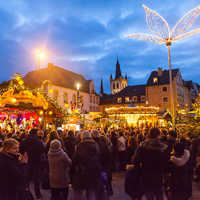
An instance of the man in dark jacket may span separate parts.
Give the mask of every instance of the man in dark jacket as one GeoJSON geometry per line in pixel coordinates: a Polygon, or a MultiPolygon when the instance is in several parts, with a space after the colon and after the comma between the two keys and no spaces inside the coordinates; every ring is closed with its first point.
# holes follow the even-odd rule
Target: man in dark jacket
{"type": "Polygon", "coordinates": [[[78,200],[82,199],[83,195],[83,192],[86,191],[87,196],[87,200],[92,200],[97,198],[97,191],[100,180],[101,172],[101,166],[99,156],[99,147],[97,143],[91,138],[91,134],[87,131],[85,131],[82,135],[82,140],[78,145],[73,159],[72,170],[73,175],[72,176],[72,185],[74,192],[74,200],[78,200]]]}
{"type": "Polygon", "coordinates": [[[27,152],[28,156],[28,167],[29,171],[30,179],[32,179],[34,183],[34,189],[37,200],[41,198],[40,185],[40,171],[42,159],[42,157],[45,152],[45,148],[37,135],[37,129],[32,129],[30,132],[29,136],[24,140],[21,143],[21,152],[27,152]]]}
{"type": "Polygon", "coordinates": [[[157,138],[160,134],[160,130],[156,128],[152,128],[149,135],[149,139],[145,140],[142,144],[137,150],[134,159],[134,164],[141,167],[142,188],[148,200],[152,200],[155,196],[157,200],[163,200],[162,181],[163,177],[165,168],[169,159],[169,156],[167,152],[167,145],[160,142],[161,141],[157,138]]]}

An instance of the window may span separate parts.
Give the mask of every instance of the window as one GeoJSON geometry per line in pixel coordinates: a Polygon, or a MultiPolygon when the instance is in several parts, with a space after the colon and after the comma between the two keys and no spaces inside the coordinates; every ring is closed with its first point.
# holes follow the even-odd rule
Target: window
{"type": "Polygon", "coordinates": [[[163,102],[168,102],[168,97],[164,97],[163,100],[163,102]]]}
{"type": "Polygon", "coordinates": [[[158,83],[158,78],[156,77],[154,77],[153,80],[154,83],[158,83]]]}
{"type": "Polygon", "coordinates": [[[117,83],[117,89],[119,89],[119,83],[117,83]]]}
{"type": "Polygon", "coordinates": [[[132,102],[137,102],[137,96],[133,96],[132,100],[134,101],[132,102]]]}
{"type": "Polygon", "coordinates": [[[115,89],[115,83],[113,83],[113,89],[115,89]]]}
{"type": "Polygon", "coordinates": [[[99,99],[97,95],[96,98],[96,104],[99,104],[99,99]]]}
{"type": "Polygon", "coordinates": [[[81,95],[80,97],[80,101],[83,106],[84,103],[84,96],[81,95]]]}
{"type": "Polygon", "coordinates": [[[64,104],[68,104],[68,93],[66,91],[63,95],[63,100],[64,104]]]}
{"type": "Polygon", "coordinates": [[[163,87],[162,90],[163,92],[167,92],[167,87],[163,87]]]}
{"type": "Polygon", "coordinates": [[[57,100],[58,98],[58,94],[59,94],[58,90],[54,90],[53,94],[53,98],[57,100]]]}
{"type": "Polygon", "coordinates": [[[129,97],[125,97],[125,102],[129,102],[130,101],[129,97]]]}
{"type": "Polygon", "coordinates": [[[145,102],[146,99],[145,96],[141,96],[141,102],[145,102]]]}
{"type": "Polygon", "coordinates": [[[77,99],[76,98],[76,94],[74,93],[72,97],[72,103],[75,104],[76,104],[77,99]]]}
{"type": "Polygon", "coordinates": [[[92,103],[92,95],[90,95],[90,103],[92,103]]]}
{"type": "Polygon", "coordinates": [[[122,98],[120,97],[118,97],[117,102],[120,103],[122,102],[122,98]]]}

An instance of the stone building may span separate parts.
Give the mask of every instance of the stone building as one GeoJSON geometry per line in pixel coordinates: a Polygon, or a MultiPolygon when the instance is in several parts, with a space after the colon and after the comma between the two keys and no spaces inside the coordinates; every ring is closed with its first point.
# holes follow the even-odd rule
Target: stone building
{"type": "Polygon", "coordinates": [[[70,112],[78,107],[82,113],[95,112],[99,111],[99,95],[95,91],[95,86],[93,80],[87,80],[81,75],[73,72],[54,65],[50,62],[47,67],[32,71],[27,73],[24,78],[25,83],[31,88],[37,88],[43,86],[47,94],[51,97],[57,100],[58,104],[70,112]],[[79,88],[77,88],[77,83],[78,85],[79,88]]]}

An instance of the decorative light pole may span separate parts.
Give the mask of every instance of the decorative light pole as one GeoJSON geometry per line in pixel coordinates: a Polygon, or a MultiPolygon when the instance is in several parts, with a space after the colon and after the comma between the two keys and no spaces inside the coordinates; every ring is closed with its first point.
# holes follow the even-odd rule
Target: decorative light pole
{"type": "Polygon", "coordinates": [[[192,35],[200,32],[200,28],[194,29],[192,31],[186,32],[194,23],[199,16],[200,14],[200,5],[195,8],[191,10],[182,17],[173,28],[170,32],[170,28],[166,20],[155,11],[150,9],[144,5],[142,6],[144,7],[146,14],[146,22],[149,28],[154,35],[148,34],[131,34],[126,36],[130,38],[135,38],[141,40],[152,42],[159,44],[165,44],[168,48],[169,69],[170,89],[170,98],[171,98],[170,102],[172,118],[172,122],[173,130],[175,127],[175,114],[174,99],[173,94],[172,77],[171,64],[170,47],[172,43],[173,42],[188,37],[192,35]]]}

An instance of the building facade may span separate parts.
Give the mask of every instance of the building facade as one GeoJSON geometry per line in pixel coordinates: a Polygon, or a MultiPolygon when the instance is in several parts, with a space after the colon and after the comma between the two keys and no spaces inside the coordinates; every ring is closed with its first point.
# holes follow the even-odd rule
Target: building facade
{"type": "MultiPolygon", "coordinates": [[[[151,108],[159,109],[158,113],[164,113],[167,111],[171,112],[171,100],[169,74],[169,70],[163,70],[161,67],[156,70],[151,72],[146,84],[142,85],[137,85],[122,87],[118,88],[114,90],[112,84],[120,80],[119,78],[121,73],[120,65],[117,59],[116,70],[116,77],[114,82],[111,76],[110,84],[111,90],[111,94],[104,94],[106,93],[101,94],[100,103],[100,108],[101,112],[105,112],[107,109],[115,107],[115,108],[120,107],[124,107],[124,108],[129,106],[151,108]]],[[[184,81],[182,77],[181,73],[179,69],[173,69],[172,72],[173,99],[174,104],[175,112],[190,110],[197,96],[199,91],[198,92],[199,85],[191,81],[184,81]]],[[[103,91],[103,86],[101,82],[101,91],[103,91]]],[[[124,79],[127,80],[127,77],[124,79]]],[[[125,83],[128,84],[128,82],[125,83]]]]}
{"type": "Polygon", "coordinates": [[[81,75],[67,70],[53,65],[52,63],[49,63],[47,67],[30,72],[25,75],[24,80],[27,85],[32,88],[36,88],[43,87],[43,88],[47,95],[57,101],[60,106],[65,109],[69,112],[73,112],[76,108],[82,113],[95,112],[99,112],[99,101],[100,103],[99,96],[95,91],[95,86],[93,80],[87,80],[81,75]]]}

